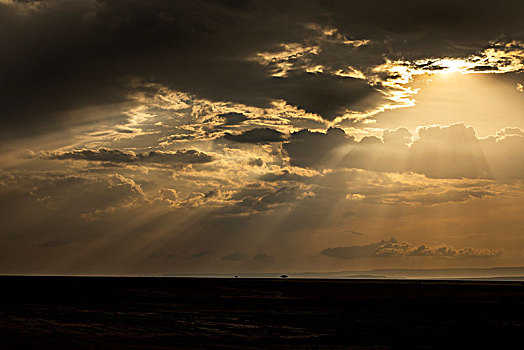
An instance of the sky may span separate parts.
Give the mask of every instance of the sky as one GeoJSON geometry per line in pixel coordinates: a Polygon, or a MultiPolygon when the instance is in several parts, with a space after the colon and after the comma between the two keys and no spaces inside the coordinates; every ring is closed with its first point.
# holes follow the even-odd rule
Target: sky
{"type": "Polygon", "coordinates": [[[22,1],[0,0],[0,274],[217,274],[317,272],[395,268],[452,268],[524,266],[524,1],[386,1],[242,1],[78,0],[22,1]]]}

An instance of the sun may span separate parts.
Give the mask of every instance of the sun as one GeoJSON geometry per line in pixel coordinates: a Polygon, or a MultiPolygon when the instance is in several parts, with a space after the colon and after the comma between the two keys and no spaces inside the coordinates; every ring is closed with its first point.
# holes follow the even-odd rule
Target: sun
{"type": "Polygon", "coordinates": [[[470,62],[463,59],[453,59],[446,58],[438,60],[434,64],[434,66],[439,67],[439,70],[435,73],[447,75],[455,73],[465,74],[471,71],[474,65],[470,62]]]}

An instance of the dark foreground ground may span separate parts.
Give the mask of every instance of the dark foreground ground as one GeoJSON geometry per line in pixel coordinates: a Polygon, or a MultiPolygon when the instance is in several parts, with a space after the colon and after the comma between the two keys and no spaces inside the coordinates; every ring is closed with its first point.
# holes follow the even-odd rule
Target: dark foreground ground
{"type": "Polygon", "coordinates": [[[0,286],[3,295],[0,301],[0,349],[89,348],[145,348],[149,349],[182,348],[459,348],[465,349],[484,348],[522,348],[524,341],[524,285],[520,282],[401,281],[379,280],[238,279],[71,277],[0,277],[0,286]]]}

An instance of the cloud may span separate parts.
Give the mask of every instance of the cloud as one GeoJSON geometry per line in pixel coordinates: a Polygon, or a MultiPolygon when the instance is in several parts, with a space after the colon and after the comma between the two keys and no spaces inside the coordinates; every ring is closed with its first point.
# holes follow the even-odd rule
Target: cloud
{"type": "Polygon", "coordinates": [[[330,164],[337,161],[338,149],[342,146],[355,143],[354,137],[347,135],[342,129],[336,128],[329,128],[326,133],[314,132],[305,129],[291,134],[288,142],[282,146],[289,156],[292,165],[310,167],[321,166],[330,164]]]}
{"type": "Polygon", "coordinates": [[[195,164],[208,163],[213,161],[213,157],[199,151],[190,149],[188,150],[178,150],[175,152],[151,151],[147,153],[140,153],[136,154],[132,152],[126,152],[119,150],[113,150],[105,148],[99,148],[94,150],[75,150],[67,152],[53,152],[44,155],[49,159],[66,160],[66,159],[77,160],[95,161],[115,163],[146,163],[169,164],[195,164]]]}
{"type": "Polygon", "coordinates": [[[342,259],[372,258],[385,257],[398,257],[421,256],[442,257],[465,258],[492,258],[502,255],[502,250],[488,249],[466,248],[455,249],[447,246],[431,247],[431,248],[424,245],[420,245],[415,247],[406,242],[400,242],[393,238],[366,245],[327,248],[322,251],[322,254],[331,257],[342,259]]]}
{"type": "Polygon", "coordinates": [[[406,146],[410,144],[413,140],[413,136],[409,130],[401,127],[395,130],[384,130],[383,135],[383,141],[385,145],[398,146],[406,146]]]}
{"type": "MultiPolygon", "coordinates": [[[[274,2],[140,1],[125,2],[110,0],[95,1],[75,1],[19,2],[0,6],[0,28],[3,53],[0,63],[0,78],[3,83],[0,92],[3,97],[1,126],[4,136],[33,134],[39,131],[53,131],[65,125],[83,124],[89,116],[73,118],[70,112],[93,106],[112,106],[128,103],[136,80],[151,81],[213,101],[223,101],[267,108],[276,100],[285,100],[289,104],[320,115],[328,121],[348,111],[365,111],[390,102],[378,89],[389,90],[380,74],[366,75],[388,60],[413,61],[437,57],[468,57],[477,51],[485,49],[489,42],[503,36],[520,39],[523,28],[519,15],[524,9],[518,1],[505,2],[502,6],[492,6],[488,1],[446,1],[422,7],[413,0],[394,5],[387,1],[357,4],[343,1],[309,2],[305,6],[302,1],[274,2]],[[274,77],[277,65],[285,67],[286,75],[274,77]],[[273,53],[277,58],[264,61],[257,59],[266,53],[273,53]],[[358,71],[365,75],[343,76],[339,72],[358,71]]],[[[508,56],[515,48],[494,47],[495,52],[505,51],[508,56]]]]}
{"type": "Polygon", "coordinates": [[[260,254],[258,254],[253,257],[254,260],[260,262],[268,262],[272,261],[272,257],[269,255],[262,253],[260,254]]]}
{"type": "Polygon", "coordinates": [[[249,165],[256,166],[260,167],[264,165],[264,161],[260,158],[252,158],[248,163],[249,165]]]}
{"type": "Polygon", "coordinates": [[[511,127],[507,127],[503,129],[496,133],[497,138],[500,139],[504,138],[508,136],[524,136],[524,131],[519,128],[511,127]]]}
{"type": "Polygon", "coordinates": [[[236,112],[228,112],[230,113],[226,113],[220,114],[217,116],[224,120],[223,121],[222,125],[227,126],[233,125],[237,125],[241,124],[248,119],[244,114],[236,112]]]}
{"type": "Polygon", "coordinates": [[[97,177],[83,175],[72,175],[50,174],[44,176],[36,175],[19,174],[10,176],[8,187],[1,193],[5,194],[16,190],[17,195],[24,196],[28,196],[33,199],[35,203],[44,204],[49,203],[49,209],[60,209],[77,210],[81,208],[88,209],[103,208],[107,206],[112,206],[119,202],[131,202],[144,199],[144,192],[140,185],[134,181],[119,174],[105,175],[97,177]]]}
{"type": "Polygon", "coordinates": [[[30,192],[32,197],[37,201],[41,203],[47,203],[50,208],[57,209],[72,210],[85,213],[121,205],[125,206],[144,199],[144,193],[141,187],[132,180],[124,177],[118,174],[114,174],[103,178],[95,178],[75,176],[56,177],[44,180],[38,180],[31,183],[35,188],[30,192]]]}
{"type": "Polygon", "coordinates": [[[307,182],[308,179],[310,179],[310,176],[303,175],[295,173],[291,173],[289,170],[285,169],[281,172],[277,173],[266,173],[260,177],[260,180],[268,182],[278,182],[282,181],[289,182],[307,182]]]}
{"type": "Polygon", "coordinates": [[[414,142],[409,151],[410,170],[425,174],[430,177],[439,178],[449,178],[466,177],[470,178],[481,177],[489,177],[489,168],[479,141],[476,137],[474,129],[463,124],[455,124],[445,127],[428,127],[420,128],[418,132],[420,138],[414,142]]]}
{"type": "Polygon", "coordinates": [[[241,261],[246,259],[246,255],[243,253],[239,252],[236,252],[229,254],[222,257],[223,260],[237,261],[241,261]]]}
{"type": "Polygon", "coordinates": [[[199,252],[194,253],[190,256],[194,258],[199,258],[210,254],[210,252],[208,251],[201,251],[199,252]]]}
{"type": "Polygon", "coordinates": [[[422,188],[420,191],[404,192],[388,194],[384,195],[383,198],[379,198],[379,202],[386,203],[399,203],[415,205],[439,205],[449,203],[459,203],[468,201],[474,199],[481,199],[500,195],[501,193],[491,188],[480,188],[462,189],[441,189],[438,191],[425,192],[422,188]]]}
{"type": "Polygon", "coordinates": [[[286,169],[276,173],[267,173],[258,178],[262,181],[277,185],[290,187],[300,185],[311,194],[304,198],[312,198],[316,200],[329,199],[329,201],[340,201],[357,202],[372,204],[399,204],[413,206],[434,206],[455,203],[464,203],[471,200],[492,198],[504,196],[520,196],[522,192],[519,180],[515,180],[502,183],[498,181],[486,179],[433,179],[421,174],[407,172],[401,173],[342,168],[319,171],[311,171],[294,167],[293,172],[286,169]]]}
{"type": "Polygon", "coordinates": [[[311,113],[317,114],[329,121],[333,121],[337,117],[343,116],[346,112],[353,111],[363,112],[387,101],[380,92],[368,84],[366,80],[347,77],[333,76],[320,73],[306,73],[293,75],[285,78],[275,78],[281,84],[274,84],[277,89],[281,86],[283,91],[277,95],[275,93],[275,99],[280,97],[290,104],[311,113]]]}
{"type": "Polygon", "coordinates": [[[402,255],[407,249],[407,244],[402,242],[398,242],[393,238],[389,240],[384,240],[377,243],[367,244],[369,245],[341,247],[323,249],[322,254],[332,257],[343,259],[351,259],[371,257],[392,256],[402,255]]]}
{"type": "Polygon", "coordinates": [[[95,150],[78,150],[67,152],[55,152],[48,155],[47,158],[54,159],[63,160],[67,159],[78,160],[97,161],[110,162],[114,162],[118,163],[122,162],[129,163],[138,159],[134,153],[128,153],[118,150],[112,150],[105,148],[100,148],[95,150]]]}
{"type": "Polygon", "coordinates": [[[195,150],[179,150],[175,152],[152,151],[145,154],[137,154],[138,161],[142,162],[163,163],[182,163],[193,164],[208,163],[213,161],[213,157],[210,156],[202,152],[195,150]]]}
{"type": "MultiPolygon", "coordinates": [[[[250,119],[244,114],[239,112],[228,112],[224,113],[220,113],[216,115],[204,120],[203,123],[212,125],[215,128],[219,130],[243,125],[243,124],[250,119]]],[[[190,107],[194,107],[184,104],[184,108],[190,107]]],[[[211,127],[207,127],[206,129],[211,129],[211,127]]]]}
{"type": "Polygon", "coordinates": [[[229,199],[233,201],[239,206],[251,210],[261,212],[279,208],[284,205],[291,205],[306,197],[314,195],[307,186],[301,185],[293,185],[295,186],[267,187],[245,187],[235,192],[229,199]]]}
{"type": "Polygon", "coordinates": [[[147,261],[150,261],[156,259],[166,259],[173,260],[179,258],[179,256],[175,254],[171,253],[157,252],[152,252],[147,259],[147,261]]]}
{"type": "Polygon", "coordinates": [[[227,133],[224,135],[224,139],[241,143],[261,143],[276,142],[280,142],[284,140],[284,134],[276,130],[269,128],[257,128],[251,130],[245,131],[238,135],[234,135],[227,133]]]}
{"type": "Polygon", "coordinates": [[[296,166],[318,168],[354,168],[390,172],[413,172],[423,174],[431,178],[495,178],[499,179],[522,178],[524,167],[524,136],[519,128],[507,128],[499,132],[496,138],[478,139],[473,128],[460,123],[442,127],[438,126],[419,127],[417,139],[406,129],[402,128],[392,131],[384,131],[383,141],[376,137],[364,137],[358,142],[341,129],[332,128],[325,133],[313,132],[304,130],[290,134],[289,141],[283,144],[283,148],[290,157],[290,163],[296,166]]]}
{"type": "Polygon", "coordinates": [[[146,195],[140,185],[130,179],[118,174],[103,176],[58,175],[49,173],[44,176],[21,174],[12,175],[8,180],[9,186],[5,189],[0,189],[0,219],[3,223],[2,238],[10,237],[16,241],[22,237],[26,240],[26,245],[31,246],[32,241],[37,247],[62,249],[72,243],[95,237],[107,237],[118,231],[117,226],[122,227],[123,217],[146,205],[148,201],[146,195]],[[109,223],[119,223],[112,227],[109,223]]]}
{"type": "Polygon", "coordinates": [[[425,256],[448,257],[456,257],[465,258],[469,257],[478,258],[488,258],[500,256],[502,254],[502,250],[490,249],[464,248],[456,249],[444,246],[429,248],[424,245],[421,245],[410,251],[409,256],[425,256]]]}

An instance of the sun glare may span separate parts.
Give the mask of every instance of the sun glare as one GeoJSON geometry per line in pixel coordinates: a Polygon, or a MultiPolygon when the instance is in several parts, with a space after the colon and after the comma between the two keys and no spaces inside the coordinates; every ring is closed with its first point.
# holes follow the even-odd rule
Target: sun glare
{"type": "Polygon", "coordinates": [[[441,67],[441,70],[436,72],[446,74],[455,73],[460,73],[465,74],[473,65],[464,60],[460,59],[442,59],[435,63],[435,66],[441,67]]]}

